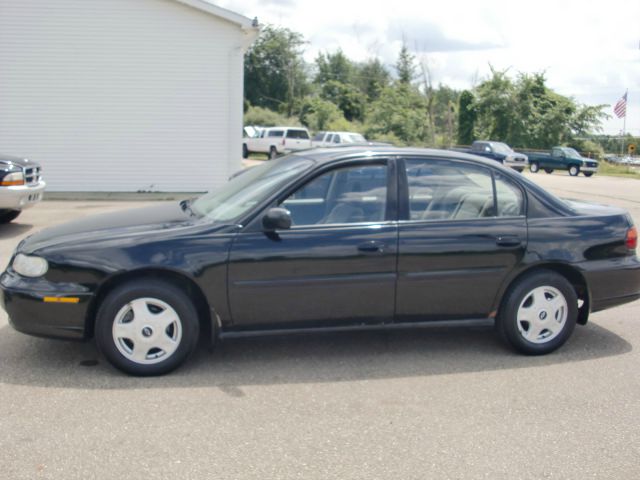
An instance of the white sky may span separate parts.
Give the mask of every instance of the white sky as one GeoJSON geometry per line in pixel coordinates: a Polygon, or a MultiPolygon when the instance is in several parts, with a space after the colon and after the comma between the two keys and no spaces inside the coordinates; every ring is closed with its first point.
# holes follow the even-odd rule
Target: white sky
{"type": "Polygon", "coordinates": [[[306,60],[313,61],[319,51],[333,51],[340,47],[349,58],[358,61],[377,55],[389,68],[394,65],[403,37],[418,59],[428,62],[434,83],[443,83],[455,88],[468,88],[488,75],[490,63],[499,70],[509,68],[511,72],[531,72],[546,71],[547,84],[561,94],[573,97],[582,103],[612,105],[605,110],[613,117],[603,123],[604,133],[619,134],[624,122],[613,115],[612,108],[628,88],[627,131],[640,136],[640,0],[555,1],[541,0],[534,2],[491,0],[464,1],[458,0],[389,0],[385,1],[293,0],[211,0],[219,5],[252,18],[257,16],[261,24],[269,23],[286,27],[303,34],[308,43],[305,53],[306,60]]]}

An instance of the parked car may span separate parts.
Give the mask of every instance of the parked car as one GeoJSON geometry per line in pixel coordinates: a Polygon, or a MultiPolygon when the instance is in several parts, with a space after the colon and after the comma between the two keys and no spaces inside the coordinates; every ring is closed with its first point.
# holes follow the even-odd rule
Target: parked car
{"type": "Polygon", "coordinates": [[[354,132],[320,131],[312,139],[312,147],[323,147],[336,145],[355,144],[362,144],[367,142],[366,138],[361,134],[354,132]]]}
{"type": "Polygon", "coordinates": [[[42,177],[40,165],[27,159],[0,154],[0,224],[8,223],[18,217],[21,211],[34,205],[42,199],[46,184],[42,177]]]}
{"type": "Polygon", "coordinates": [[[559,200],[526,178],[494,161],[460,153],[426,149],[349,147],[305,151],[256,166],[217,190],[196,199],[82,219],[35,233],[19,244],[0,280],[3,304],[14,327],[21,332],[48,337],[87,339],[95,336],[99,348],[113,365],[133,375],[163,374],[177,367],[194,351],[199,335],[211,340],[253,335],[362,329],[409,328],[440,321],[495,322],[498,330],[511,346],[526,354],[544,354],[559,348],[570,336],[576,323],[586,324],[589,314],[640,298],[640,261],[636,255],[637,231],[624,209],[559,200]]]}
{"type": "Polygon", "coordinates": [[[271,160],[281,154],[311,148],[311,142],[309,133],[307,129],[302,127],[284,127],[273,127],[261,129],[258,136],[253,137],[243,138],[243,158],[248,158],[249,153],[264,153],[268,155],[271,160]]]}
{"type": "Polygon", "coordinates": [[[529,164],[527,155],[515,152],[510,146],[502,142],[488,141],[474,141],[469,149],[458,148],[452,150],[464,153],[469,153],[493,159],[521,173],[529,164]]]}
{"type": "Polygon", "coordinates": [[[528,155],[531,172],[536,173],[542,168],[546,173],[551,173],[555,170],[567,170],[571,176],[577,176],[581,171],[585,176],[589,177],[596,173],[598,168],[598,160],[583,157],[573,148],[557,146],[552,148],[551,153],[525,152],[528,155]]]}

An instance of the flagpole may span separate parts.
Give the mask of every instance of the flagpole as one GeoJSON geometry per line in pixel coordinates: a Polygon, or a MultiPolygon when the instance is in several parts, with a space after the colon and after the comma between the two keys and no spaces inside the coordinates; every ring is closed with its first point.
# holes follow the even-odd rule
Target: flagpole
{"type": "MultiPolygon", "coordinates": [[[[626,115],[627,117],[626,110],[626,104],[625,107],[625,113],[623,119],[623,126],[621,144],[621,156],[623,156],[625,152],[624,151],[625,138],[626,126],[626,115]]],[[[625,92],[625,103],[628,104],[628,88],[625,92]]]]}

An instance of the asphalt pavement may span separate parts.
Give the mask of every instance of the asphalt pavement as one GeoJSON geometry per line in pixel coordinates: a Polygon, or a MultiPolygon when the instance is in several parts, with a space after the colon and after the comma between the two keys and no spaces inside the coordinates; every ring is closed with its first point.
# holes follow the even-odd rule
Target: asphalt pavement
{"type": "MultiPolygon", "coordinates": [[[[94,344],[55,341],[24,336],[8,326],[4,312],[0,313],[0,479],[152,478],[157,479],[472,479],[634,479],[640,476],[640,301],[593,315],[587,327],[578,326],[569,342],[559,352],[543,357],[521,357],[502,345],[489,328],[446,328],[233,340],[219,344],[212,354],[201,349],[185,367],[166,377],[144,379],[127,377],[110,367],[97,353],[94,344]]],[[[539,173],[526,175],[562,197],[581,198],[623,206],[640,222],[640,181],[630,179],[595,176],[591,178],[539,173]]],[[[72,202],[50,201],[23,213],[14,224],[0,226],[0,261],[3,268],[19,239],[41,228],[94,213],[141,206],[135,202],[72,202]]]]}

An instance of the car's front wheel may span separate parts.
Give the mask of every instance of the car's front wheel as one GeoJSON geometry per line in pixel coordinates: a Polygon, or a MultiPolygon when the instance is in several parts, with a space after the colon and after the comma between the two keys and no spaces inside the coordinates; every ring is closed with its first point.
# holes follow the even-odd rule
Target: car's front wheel
{"type": "Polygon", "coordinates": [[[566,278],[552,271],[540,270],[523,277],[511,286],[505,297],[498,316],[496,325],[503,338],[514,348],[522,353],[530,355],[539,355],[552,352],[565,343],[570,336],[576,324],[578,309],[576,292],[566,278]]]}
{"type": "Polygon", "coordinates": [[[539,170],[539,164],[536,162],[532,162],[529,167],[531,172],[533,173],[537,173],[539,170]]]}
{"type": "Polygon", "coordinates": [[[587,177],[591,177],[593,174],[593,172],[583,172],[584,176],[587,177]]]}
{"type": "Polygon", "coordinates": [[[185,361],[195,349],[199,333],[199,324],[197,311],[191,299],[180,289],[168,283],[155,280],[138,280],[121,285],[106,296],[99,308],[96,320],[95,333],[98,347],[108,360],[117,368],[129,374],[141,376],[161,375],[172,371],[185,361]]]}
{"type": "Polygon", "coordinates": [[[552,174],[554,170],[550,168],[545,168],[544,171],[548,174],[552,174]]]}

